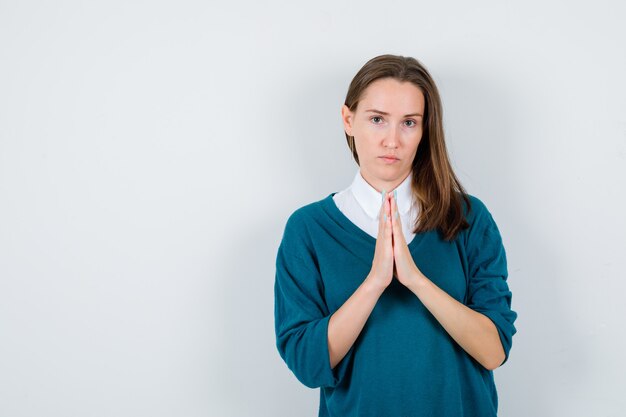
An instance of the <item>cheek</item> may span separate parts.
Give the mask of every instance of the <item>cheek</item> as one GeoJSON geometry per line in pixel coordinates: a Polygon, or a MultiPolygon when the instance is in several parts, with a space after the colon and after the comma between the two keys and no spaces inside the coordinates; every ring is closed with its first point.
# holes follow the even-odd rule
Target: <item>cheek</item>
{"type": "Polygon", "coordinates": [[[420,137],[417,137],[412,141],[410,146],[411,150],[411,152],[413,155],[414,157],[421,145],[421,141],[422,142],[420,137]]]}
{"type": "Polygon", "coordinates": [[[413,137],[413,139],[414,143],[418,144],[420,143],[423,136],[423,130],[419,129],[421,130],[417,131],[413,137]]]}
{"type": "Polygon", "coordinates": [[[421,141],[422,137],[422,133],[421,131],[419,132],[413,132],[405,137],[405,146],[409,148],[417,148],[419,145],[421,141]]]}

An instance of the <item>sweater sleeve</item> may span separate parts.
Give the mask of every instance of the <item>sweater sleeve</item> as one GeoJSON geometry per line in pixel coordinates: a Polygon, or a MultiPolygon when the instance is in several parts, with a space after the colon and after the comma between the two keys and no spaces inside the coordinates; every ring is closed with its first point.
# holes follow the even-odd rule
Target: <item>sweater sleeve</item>
{"type": "Polygon", "coordinates": [[[507,361],[512,344],[512,338],[516,331],[514,324],[518,314],[511,309],[512,294],[507,283],[508,276],[506,254],[498,228],[492,216],[483,205],[483,211],[479,217],[478,224],[468,242],[469,289],[468,294],[468,307],[483,314],[493,321],[498,331],[505,355],[505,358],[501,365],[507,361]]]}
{"type": "Polygon", "coordinates": [[[333,370],[330,366],[330,359],[328,347],[328,323],[331,316],[325,302],[323,285],[318,268],[310,257],[294,254],[298,248],[291,249],[294,243],[283,238],[276,257],[275,296],[275,321],[276,343],[280,355],[300,382],[311,388],[335,386],[339,381],[339,376],[345,372],[345,368],[341,362],[333,370]]]}

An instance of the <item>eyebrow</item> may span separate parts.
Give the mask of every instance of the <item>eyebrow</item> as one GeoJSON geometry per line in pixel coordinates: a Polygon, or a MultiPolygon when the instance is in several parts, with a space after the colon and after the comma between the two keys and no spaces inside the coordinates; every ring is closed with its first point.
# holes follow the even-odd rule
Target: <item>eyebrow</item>
{"type": "MultiPolygon", "coordinates": [[[[372,112],[381,114],[385,115],[389,115],[389,113],[382,111],[374,109],[367,109],[369,110],[365,110],[365,112],[372,112]]],[[[407,114],[403,117],[407,117],[416,116],[423,117],[423,115],[419,113],[414,113],[410,114],[407,114]]]]}

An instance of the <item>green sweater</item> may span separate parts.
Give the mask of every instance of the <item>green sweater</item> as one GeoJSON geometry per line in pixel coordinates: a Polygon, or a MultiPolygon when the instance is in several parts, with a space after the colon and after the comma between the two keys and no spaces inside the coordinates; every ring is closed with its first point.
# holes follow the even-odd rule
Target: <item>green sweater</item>
{"type": "MultiPolygon", "coordinates": [[[[334,369],[330,368],[327,334],[329,318],[354,292],[371,270],[376,239],[350,221],[336,205],[331,195],[297,209],[288,218],[276,258],[275,295],[275,321],[276,343],[280,355],[300,382],[311,388],[321,387],[319,416],[346,417],[354,416],[393,417],[447,416],[452,417],[488,417],[497,415],[498,399],[492,371],[485,368],[462,349],[412,292],[394,279],[378,300],[362,331],[347,354],[334,369]]],[[[516,312],[511,309],[511,294],[506,281],[508,275],[505,250],[496,223],[484,203],[470,194],[471,207],[463,206],[470,227],[459,233],[454,241],[445,242],[438,231],[418,233],[408,246],[417,266],[424,275],[457,300],[490,318],[497,328],[507,361],[515,329],[516,312]]]]}

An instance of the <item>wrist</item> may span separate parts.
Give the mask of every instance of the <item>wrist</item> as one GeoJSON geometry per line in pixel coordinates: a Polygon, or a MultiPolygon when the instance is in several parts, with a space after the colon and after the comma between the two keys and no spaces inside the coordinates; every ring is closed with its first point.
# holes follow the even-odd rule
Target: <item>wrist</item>
{"type": "Polygon", "coordinates": [[[362,284],[362,286],[366,292],[379,296],[383,293],[386,288],[386,286],[378,280],[374,279],[371,275],[368,275],[362,284]]]}
{"type": "Polygon", "coordinates": [[[409,289],[415,294],[419,296],[425,286],[430,282],[429,279],[418,270],[415,270],[414,275],[413,273],[413,278],[408,286],[409,289]]]}

